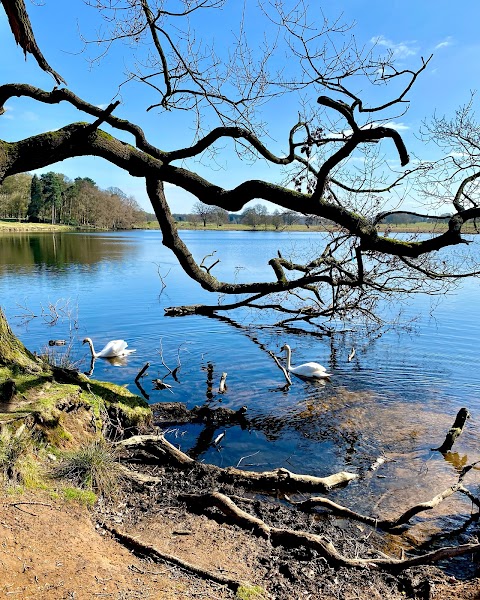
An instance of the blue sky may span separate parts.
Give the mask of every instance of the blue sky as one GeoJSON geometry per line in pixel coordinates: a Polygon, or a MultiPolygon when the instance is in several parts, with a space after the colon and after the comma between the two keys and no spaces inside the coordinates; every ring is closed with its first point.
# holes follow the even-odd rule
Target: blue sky
{"type": "MultiPolygon", "coordinates": [[[[460,4],[447,0],[392,0],[388,2],[373,0],[345,0],[337,2],[323,2],[325,14],[332,17],[342,16],[343,21],[356,23],[353,32],[359,45],[376,42],[379,48],[391,48],[401,67],[418,68],[421,56],[435,55],[428,68],[410,94],[411,104],[408,113],[391,121],[402,134],[409,150],[428,160],[436,157],[436,149],[423,146],[415,136],[423,119],[431,117],[433,113],[451,115],[456,108],[467,101],[471,90],[477,89],[480,81],[480,3],[476,0],[467,0],[460,4]]],[[[81,0],[49,0],[34,4],[27,0],[27,5],[38,43],[50,64],[66,79],[71,90],[92,104],[105,106],[117,96],[118,86],[124,79],[124,68],[132,56],[129,48],[124,45],[113,48],[110,54],[97,65],[91,65],[87,59],[97,49],[91,46],[85,50],[80,34],[93,38],[100,22],[94,9],[86,6],[81,0]]],[[[120,97],[122,104],[114,114],[138,122],[151,142],[166,150],[190,143],[193,130],[184,115],[162,114],[154,110],[147,113],[145,109],[154,98],[150,92],[138,84],[122,87],[120,97]]],[[[60,106],[45,106],[26,99],[12,99],[6,104],[7,112],[1,118],[2,139],[13,140],[60,127],[72,121],[86,120],[85,116],[64,104],[60,106]]],[[[81,158],[66,161],[46,169],[65,173],[68,177],[89,176],[102,188],[115,186],[136,197],[140,204],[148,210],[149,204],[142,180],[133,178],[101,159],[81,158]]],[[[0,28],[3,50],[0,56],[1,83],[24,82],[49,90],[54,86],[53,78],[41,71],[30,55],[25,62],[21,49],[16,46],[3,13],[0,8],[0,28]]],[[[198,167],[202,175],[223,186],[230,187],[240,182],[246,176],[278,180],[281,174],[264,163],[242,164],[227,146],[214,166],[202,165],[198,167]]],[[[278,153],[286,149],[285,139],[289,128],[297,118],[298,106],[294,97],[275,102],[264,115],[270,122],[271,144],[278,153]]],[[[228,48],[230,36],[237,28],[243,5],[239,0],[232,0],[218,16],[208,11],[200,24],[223,48],[228,48]]],[[[256,0],[246,0],[245,17],[255,48],[265,28],[255,13],[256,0]]],[[[195,200],[183,191],[169,186],[168,196],[174,212],[188,212],[195,200]]],[[[319,6],[319,0],[311,3],[319,6]]]]}

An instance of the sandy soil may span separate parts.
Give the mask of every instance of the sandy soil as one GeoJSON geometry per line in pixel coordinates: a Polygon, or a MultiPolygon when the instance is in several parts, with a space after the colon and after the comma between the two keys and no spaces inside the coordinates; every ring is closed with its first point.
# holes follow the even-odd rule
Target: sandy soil
{"type": "Polygon", "coordinates": [[[219,586],[186,575],[176,568],[152,563],[138,559],[93,523],[86,509],[73,503],[66,504],[38,494],[29,494],[20,496],[3,497],[0,508],[0,598],[28,600],[58,600],[62,599],[91,600],[95,598],[106,598],[118,600],[140,599],[221,598],[232,598],[232,594],[219,586]]]}

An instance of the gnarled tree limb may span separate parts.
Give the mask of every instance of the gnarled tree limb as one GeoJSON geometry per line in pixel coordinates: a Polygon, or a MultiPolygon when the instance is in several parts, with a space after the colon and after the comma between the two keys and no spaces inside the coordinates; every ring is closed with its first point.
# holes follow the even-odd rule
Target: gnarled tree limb
{"type": "Polygon", "coordinates": [[[150,435],[139,435],[120,441],[116,445],[130,451],[139,450],[146,452],[160,460],[162,460],[181,468],[188,468],[194,466],[216,476],[219,480],[240,482],[244,485],[258,489],[321,489],[328,490],[343,485],[357,478],[357,474],[346,472],[340,472],[324,477],[297,474],[281,468],[273,471],[259,472],[246,471],[233,467],[223,468],[212,465],[198,463],[167,441],[163,435],[158,436],[150,435]]]}

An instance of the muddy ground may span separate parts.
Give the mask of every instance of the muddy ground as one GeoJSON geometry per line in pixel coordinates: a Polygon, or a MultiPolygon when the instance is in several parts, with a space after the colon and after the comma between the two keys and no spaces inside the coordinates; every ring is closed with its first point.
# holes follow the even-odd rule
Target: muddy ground
{"type": "MultiPolygon", "coordinates": [[[[408,570],[398,575],[364,569],[334,569],[313,551],[301,547],[287,551],[238,528],[213,509],[206,515],[190,511],[178,498],[179,492],[210,489],[209,482],[197,481],[194,473],[156,467],[150,469],[163,479],[163,485],[143,490],[124,488],[113,504],[100,503],[93,512],[72,502],[66,504],[41,493],[3,496],[0,506],[0,598],[9,598],[57,600],[64,599],[89,600],[94,598],[131,599],[235,598],[235,594],[227,588],[162,561],[158,562],[140,557],[115,539],[104,527],[107,523],[149,545],[210,571],[261,586],[268,594],[250,598],[303,599],[387,599],[416,598],[437,600],[451,598],[470,600],[480,598],[480,583],[476,580],[460,583],[435,567],[423,567],[408,570]]],[[[245,508],[270,523],[324,534],[343,552],[351,556],[378,556],[379,539],[377,535],[331,518],[318,518],[295,511],[269,499],[264,502],[246,503],[245,508]]],[[[222,490],[231,493],[244,491],[230,488],[222,490]]]]}
{"type": "MultiPolygon", "coordinates": [[[[425,600],[453,599],[464,600],[480,599],[480,580],[459,581],[434,566],[417,567],[396,574],[369,568],[334,568],[313,550],[301,546],[291,549],[275,547],[268,541],[240,528],[215,508],[199,509],[185,503],[182,494],[218,491],[233,497],[242,509],[273,526],[315,533],[332,542],[339,552],[349,557],[375,558],[383,555],[385,541],[381,534],[368,526],[318,513],[309,514],[292,507],[277,491],[258,493],[230,483],[221,483],[197,464],[181,470],[148,458],[131,460],[126,453],[122,458],[129,468],[160,478],[156,484],[139,485],[126,478],[114,497],[108,501],[101,500],[90,510],[73,502],[66,503],[45,492],[11,493],[0,499],[0,598],[43,599],[47,600],[109,598],[114,600],[203,598],[207,599],[244,598],[359,600],[415,598],[425,600]],[[257,586],[256,591],[239,596],[227,587],[164,560],[156,560],[110,533],[113,528],[164,554],[172,555],[210,573],[257,586]]],[[[389,548],[389,556],[395,556],[395,549],[389,548]]],[[[471,556],[470,560],[475,563],[479,557],[471,556]]]]}

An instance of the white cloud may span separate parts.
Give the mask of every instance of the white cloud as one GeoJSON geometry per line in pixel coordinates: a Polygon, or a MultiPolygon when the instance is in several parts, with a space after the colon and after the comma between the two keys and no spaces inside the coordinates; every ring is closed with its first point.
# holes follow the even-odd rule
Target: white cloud
{"type": "Polygon", "coordinates": [[[98,104],[96,105],[98,109],[105,110],[109,105],[110,104],[101,103],[103,104],[98,104]]]}
{"type": "Polygon", "coordinates": [[[397,131],[404,131],[409,129],[411,128],[407,125],[403,123],[397,123],[390,121],[392,122],[388,122],[383,126],[393,129],[397,131]]]}
{"type": "Polygon", "coordinates": [[[396,43],[386,38],[382,35],[376,36],[371,39],[371,42],[378,46],[383,46],[389,49],[392,53],[394,58],[403,59],[417,54],[418,48],[415,41],[404,41],[396,43]]]}
{"type": "Polygon", "coordinates": [[[437,44],[434,48],[434,50],[436,50],[450,46],[453,44],[453,40],[451,36],[448,36],[445,40],[437,44]]]}

